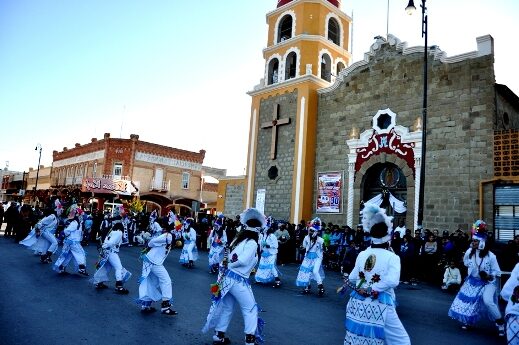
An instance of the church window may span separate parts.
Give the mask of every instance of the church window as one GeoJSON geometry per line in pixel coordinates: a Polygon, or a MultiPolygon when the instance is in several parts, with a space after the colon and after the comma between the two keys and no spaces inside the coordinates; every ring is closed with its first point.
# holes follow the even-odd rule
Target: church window
{"type": "Polygon", "coordinates": [[[328,39],[337,45],[340,45],[340,28],[338,23],[336,19],[334,18],[330,18],[328,24],[328,39]]]}
{"type": "Polygon", "coordinates": [[[378,117],[377,122],[377,126],[381,129],[383,130],[388,128],[391,124],[392,120],[391,116],[387,114],[382,114],[378,117]]]}
{"type": "Polygon", "coordinates": [[[296,73],[297,55],[295,52],[291,52],[287,57],[286,59],[285,70],[285,80],[291,79],[296,77],[296,73]]]}
{"type": "Polygon", "coordinates": [[[338,62],[336,68],[337,72],[337,76],[345,67],[345,66],[343,62],[338,62]]]}
{"type": "Polygon", "coordinates": [[[269,63],[268,70],[268,85],[274,84],[278,82],[279,80],[279,60],[275,58],[276,59],[272,59],[269,63]]]}
{"type": "Polygon", "coordinates": [[[268,170],[268,172],[267,173],[270,180],[275,180],[278,176],[278,168],[275,166],[271,166],[268,170]]]}
{"type": "Polygon", "coordinates": [[[321,60],[321,79],[323,79],[329,82],[331,82],[331,59],[329,55],[327,54],[323,54],[321,60]]]}
{"type": "Polygon", "coordinates": [[[182,189],[188,189],[189,187],[190,174],[186,172],[183,172],[182,175],[182,189]]]}
{"type": "Polygon", "coordinates": [[[278,29],[278,33],[277,42],[282,42],[292,37],[292,25],[293,20],[291,15],[286,15],[280,22],[278,29]]]}

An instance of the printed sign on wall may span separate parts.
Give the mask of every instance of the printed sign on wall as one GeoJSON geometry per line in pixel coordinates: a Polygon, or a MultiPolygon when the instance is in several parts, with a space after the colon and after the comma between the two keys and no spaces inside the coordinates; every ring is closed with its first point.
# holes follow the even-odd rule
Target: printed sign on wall
{"type": "Polygon", "coordinates": [[[266,189],[259,189],[257,190],[256,203],[256,209],[257,209],[262,213],[264,214],[265,199],[266,189]]]}
{"type": "Polygon", "coordinates": [[[333,213],[337,214],[341,213],[341,202],[342,180],[342,172],[329,172],[325,173],[318,173],[317,180],[318,184],[317,189],[317,203],[316,213],[333,213]]]}

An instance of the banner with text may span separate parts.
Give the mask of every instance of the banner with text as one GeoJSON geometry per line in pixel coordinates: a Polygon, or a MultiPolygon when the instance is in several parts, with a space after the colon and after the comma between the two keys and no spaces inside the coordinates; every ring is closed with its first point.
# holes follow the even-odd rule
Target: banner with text
{"type": "Polygon", "coordinates": [[[317,206],[316,213],[341,213],[341,208],[342,172],[328,172],[326,173],[318,173],[317,179],[318,183],[317,198],[317,206]]]}
{"type": "Polygon", "coordinates": [[[82,181],[82,192],[103,193],[108,194],[129,195],[138,195],[139,191],[135,183],[129,180],[114,179],[96,178],[84,178],[82,181]]]}

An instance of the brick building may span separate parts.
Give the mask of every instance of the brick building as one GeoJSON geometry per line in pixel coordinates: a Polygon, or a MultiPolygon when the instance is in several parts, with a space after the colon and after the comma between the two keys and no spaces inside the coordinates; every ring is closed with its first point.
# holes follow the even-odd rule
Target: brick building
{"type": "Polygon", "coordinates": [[[99,208],[110,208],[111,203],[123,198],[129,199],[136,194],[141,200],[146,201],[148,210],[158,208],[162,215],[169,208],[174,208],[179,215],[192,214],[200,209],[202,173],[202,166],[206,151],[193,152],[141,141],[138,135],[132,134],[129,139],[111,138],[109,133],[105,133],[104,138],[100,140],[93,138],[90,143],[82,145],[78,143],[71,149],[65,148],[60,152],[54,151],[51,178],[51,190],[74,194],[85,204],[96,202],[99,208]]]}
{"type": "MultiPolygon", "coordinates": [[[[264,50],[265,76],[250,93],[252,100],[247,171],[243,186],[245,207],[257,206],[269,215],[295,223],[318,216],[324,221],[353,226],[358,223],[363,204],[369,201],[380,204],[392,215],[405,221],[407,228],[417,227],[418,185],[421,161],[423,66],[424,47],[409,47],[394,36],[377,37],[364,59],[350,65],[349,30],[351,19],[340,10],[340,1],[312,0],[279,1],[277,8],[267,14],[268,44],[264,50]]],[[[454,230],[459,227],[467,231],[476,218],[485,219],[499,239],[509,239],[514,233],[519,233],[519,99],[510,89],[495,82],[493,40],[491,36],[477,37],[477,50],[450,57],[436,46],[427,47],[428,61],[428,120],[424,204],[424,227],[454,230]]]]}

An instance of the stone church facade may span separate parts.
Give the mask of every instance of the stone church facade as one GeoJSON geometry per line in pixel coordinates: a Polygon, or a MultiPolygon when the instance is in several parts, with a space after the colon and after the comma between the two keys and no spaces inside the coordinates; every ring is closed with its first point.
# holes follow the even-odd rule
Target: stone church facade
{"type": "MultiPolygon", "coordinates": [[[[259,207],[268,215],[295,223],[318,216],[325,222],[353,226],[359,222],[359,214],[365,202],[377,202],[398,220],[404,220],[408,229],[416,227],[422,138],[423,65],[424,47],[408,47],[396,37],[377,38],[363,60],[352,64],[348,39],[351,19],[340,11],[340,2],[320,0],[281,1],[275,10],[267,14],[269,29],[268,47],[264,50],[266,75],[250,94],[252,99],[248,163],[244,184],[244,207],[259,207]],[[317,26],[299,18],[305,17],[318,18],[317,26]],[[293,65],[298,66],[296,73],[291,75],[286,70],[293,65]],[[283,25],[288,17],[293,25],[290,31],[283,25]],[[290,33],[285,39],[279,39],[279,32],[290,33]],[[291,52],[295,52],[296,63],[289,59],[291,52]]],[[[436,46],[428,47],[428,93],[424,207],[424,227],[452,231],[459,227],[467,231],[475,219],[484,218],[503,240],[519,232],[519,98],[504,85],[495,84],[493,40],[491,36],[477,37],[477,51],[450,57],[436,46]]]]}

